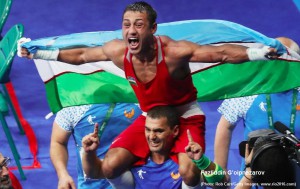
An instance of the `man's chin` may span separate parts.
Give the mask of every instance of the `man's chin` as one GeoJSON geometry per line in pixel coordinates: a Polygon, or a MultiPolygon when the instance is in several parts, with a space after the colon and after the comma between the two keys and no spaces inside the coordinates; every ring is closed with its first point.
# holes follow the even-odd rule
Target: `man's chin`
{"type": "Polygon", "coordinates": [[[155,153],[160,152],[160,148],[158,147],[150,147],[150,151],[153,153],[155,153]]]}
{"type": "Polygon", "coordinates": [[[130,54],[135,55],[139,54],[140,53],[140,49],[130,49],[129,47],[129,50],[130,54]]]}

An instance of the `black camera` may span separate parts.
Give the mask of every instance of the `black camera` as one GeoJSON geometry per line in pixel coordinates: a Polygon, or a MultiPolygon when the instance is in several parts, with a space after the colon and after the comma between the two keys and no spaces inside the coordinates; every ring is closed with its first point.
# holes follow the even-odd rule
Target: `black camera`
{"type": "Polygon", "coordinates": [[[279,146],[283,147],[288,156],[289,159],[297,163],[298,166],[300,166],[300,142],[289,130],[285,125],[280,122],[276,122],[274,125],[275,129],[281,133],[277,133],[273,130],[269,129],[262,129],[253,131],[248,134],[248,140],[246,141],[242,141],[239,145],[239,152],[242,157],[245,157],[245,149],[246,143],[248,143],[249,151],[250,152],[256,145],[258,143],[262,141],[270,141],[263,145],[258,148],[253,155],[252,162],[264,151],[272,147],[279,146]]]}

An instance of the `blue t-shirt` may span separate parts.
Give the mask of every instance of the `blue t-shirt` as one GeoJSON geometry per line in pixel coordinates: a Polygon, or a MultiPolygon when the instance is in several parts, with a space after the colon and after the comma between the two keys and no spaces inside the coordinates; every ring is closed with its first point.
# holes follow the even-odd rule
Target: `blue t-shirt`
{"type": "Polygon", "coordinates": [[[179,166],[173,160],[169,159],[162,164],[157,164],[150,159],[149,157],[145,165],[141,166],[133,167],[131,171],[134,177],[135,183],[135,189],[177,189],[181,188],[182,178],[179,173],[178,170],[179,166]]]}
{"type": "MultiPolygon", "coordinates": [[[[224,100],[218,110],[225,118],[225,119],[229,121],[231,125],[235,126],[240,119],[244,120],[244,124],[245,128],[244,133],[244,139],[247,140],[249,132],[260,129],[268,129],[269,127],[267,111],[266,95],[262,94],[263,95],[257,95],[246,97],[228,99],[224,100]]],[[[289,90],[281,93],[275,93],[270,95],[271,99],[271,106],[272,110],[273,122],[280,121],[288,127],[290,126],[290,121],[291,115],[293,94],[293,90],[289,90]]],[[[299,139],[300,137],[300,101],[299,88],[298,90],[297,103],[294,133],[299,139]]]]}

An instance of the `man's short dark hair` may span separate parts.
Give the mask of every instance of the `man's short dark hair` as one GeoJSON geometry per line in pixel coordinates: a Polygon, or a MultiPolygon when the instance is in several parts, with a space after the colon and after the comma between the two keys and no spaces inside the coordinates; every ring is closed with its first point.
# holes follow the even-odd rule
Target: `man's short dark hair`
{"type": "Polygon", "coordinates": [[[151,108],[147,113],[147,117],[149,117],[153,119],[157,119],[166,117],[167,119],[168,125],[172,128],[174,128],[175,125],[179,125],[180,123],[180,117],[175,107],[167,106],[158,106],[151,108]]]}
{"type": "Polygon", "coordinates": [[[125,9],[123,13],[123,16],[127,11],[140,12],[146,12],[148,16],[148,20],[150,24],[150,28],[156,22],[157,14],[155,10],[153,9],[151,5],[143,1],[139,1],[128,5],[125,9]]]}

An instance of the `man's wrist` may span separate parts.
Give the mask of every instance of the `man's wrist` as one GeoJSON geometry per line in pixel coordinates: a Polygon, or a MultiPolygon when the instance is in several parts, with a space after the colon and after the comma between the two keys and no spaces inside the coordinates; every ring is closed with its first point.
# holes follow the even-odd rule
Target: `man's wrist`
{"type": "Polygon", "coordinates": [[[211,162],[208,157],[207,157],[203,154],[201,158],[198,160],[192,160],[200,170],[204,170],[209,166],[211,162]]]}
{"type": "Polygon", "coordinates": [[[219,182],[223,180],[225,176],[225,172],[222,168],[222,167],[217,164],[215,164],[215,170],[210,171],[208,175],[205,171],[203,175],[205,179],[208,183],[213,184],[217,182],[219,182]]]}
{"type": "Polygon", "coordinates": [[[58,59],[59,49],[54,49],[56,50],[37,50],[35,54],[33,55],[33,59],[38,59],[49,60],[56,61],[58,59]]]}
{"type": "Polygon", "coordinates": [[[246,51],[247,54],[250,61],[261,60],[267,60],[269,59],[265,56],[269,53],[269,47],[267,46],[262,47],[264,48],[248,48],[246,51]]]}

